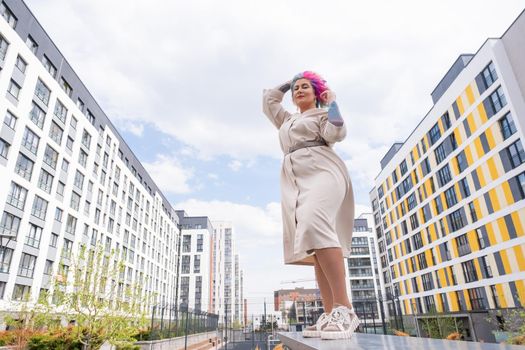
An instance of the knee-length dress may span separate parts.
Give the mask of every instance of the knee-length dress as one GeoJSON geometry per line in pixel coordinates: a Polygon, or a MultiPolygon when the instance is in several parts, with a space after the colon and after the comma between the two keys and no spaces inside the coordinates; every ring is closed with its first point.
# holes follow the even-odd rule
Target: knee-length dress
{"type": "Polygon", "coordinates": [[[313,108],[303,113],[290,114],[281,105],[284,93],[277,89],[270,89],[263,92],[263,111],[279,131],[280,147],[285,153],[280,174],[284,259],[286,264],[314,265],[314,249],[341,247],[345,258],[350,254],[354,217],[354,201],[351,181],[345,164],[332,148],[334,143],[343,140],[346,135],[346,125],[338,126],[329,123],[326,109],[313,108]],[[307,147],[288,153],[290,148],[303,141],[325,140],[326,146],[307,147]]]}

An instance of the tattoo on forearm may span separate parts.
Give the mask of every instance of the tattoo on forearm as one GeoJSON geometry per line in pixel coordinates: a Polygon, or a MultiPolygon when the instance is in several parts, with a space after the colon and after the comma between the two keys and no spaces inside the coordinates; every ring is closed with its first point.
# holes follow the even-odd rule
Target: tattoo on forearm
{"type": "Polygon", "coordinates": [[[328,111],[328,121],[332,124],[337,126],[341,126],[345,123],[340,113],[337,103],[334,101],[330,103],[328,111]]]}

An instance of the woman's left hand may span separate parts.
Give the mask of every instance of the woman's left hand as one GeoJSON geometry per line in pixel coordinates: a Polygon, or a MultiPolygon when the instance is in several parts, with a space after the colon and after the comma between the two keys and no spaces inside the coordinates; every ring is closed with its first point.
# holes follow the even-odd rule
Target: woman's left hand
{"type": "Polygon", "coordinates": [[[336,100],[336,96],[334,92],[330,90],[327,90],[320,94],[321,101],[325,104],[328,105],[336,100]]]}

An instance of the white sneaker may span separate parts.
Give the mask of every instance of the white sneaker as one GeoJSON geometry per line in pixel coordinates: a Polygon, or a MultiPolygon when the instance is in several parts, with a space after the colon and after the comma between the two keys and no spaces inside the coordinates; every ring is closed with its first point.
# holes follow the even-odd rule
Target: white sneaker
{"type": "Polygon", "coordinates": [[[328,324],[324,327],[320,333],[321,339],[346,339],[351,338],[355,331],[358,327],[360,325],[360,321],[355,313],[354,308],[351,309],[345,306],[339,306],[336,308],[334,308],[329,316],[329,320],[328,324]]]}
{"type": "Polygon", "coordinates": [[[324,314],[321,314],[316,323],[316,324],[306,327],[302,332],[302,336],[305,337],[320,337],[320,334],[323,328],[327,325],[330,320],[330,316],[326,313],[322,313],[324,314]]]}

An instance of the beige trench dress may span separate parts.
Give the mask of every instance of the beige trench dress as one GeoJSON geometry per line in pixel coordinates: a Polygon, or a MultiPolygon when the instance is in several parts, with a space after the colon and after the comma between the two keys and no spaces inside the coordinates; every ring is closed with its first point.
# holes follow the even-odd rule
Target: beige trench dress
{"type": "Polygon", "coordinates": [[[354,221],[354,202],[352,186],[345,164],[332,148],[334,143],[343,140],[346,135],[346,127],[334,125],[328,122],[326,110],[315,108],[302,113],[290,114],[281,105],[284,93],[277,89],[270,89],[263,92],[263,111],[274,125],[278,128],[281,148],[285,154],[282,166],[280,179],[283,228],[284,258],[286,264],[314,265],[313,250],[322,248],[341,247],[345,257],[349,257],[354,221]],[[300,142],[324,139],[329,145],[303,148],[288,154],[288,149],[300,142]]]}

